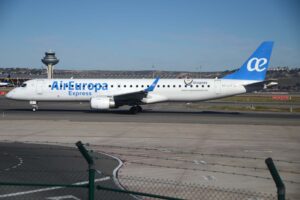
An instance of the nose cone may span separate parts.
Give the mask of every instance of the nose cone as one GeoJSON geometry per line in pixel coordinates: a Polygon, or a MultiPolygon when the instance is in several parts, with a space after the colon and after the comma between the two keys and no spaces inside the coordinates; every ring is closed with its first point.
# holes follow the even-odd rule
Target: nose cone
{"type": "Polygon", "coordinates": [[[14,95],[15,91],[13,90],[12,90],[6,94],[5,97],[9,99],[14,99],[14,95]]]}

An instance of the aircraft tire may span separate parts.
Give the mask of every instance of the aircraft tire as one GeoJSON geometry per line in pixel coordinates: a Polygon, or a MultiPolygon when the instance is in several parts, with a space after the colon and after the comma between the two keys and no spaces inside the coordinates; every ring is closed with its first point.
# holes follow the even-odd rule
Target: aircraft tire
{"type": "Polygon", "coordinates": [[[142,112],[143,110],[143,108],[141,106],[137,105],[136,107],[138,111],[138,112],[142,112]]]}
{"type": "Polygon", "coordinates": [[[134,106],[130,108],[129,112],[132,114],[137,114],[138,112],[138,108],[135,106],[134,106]]]}

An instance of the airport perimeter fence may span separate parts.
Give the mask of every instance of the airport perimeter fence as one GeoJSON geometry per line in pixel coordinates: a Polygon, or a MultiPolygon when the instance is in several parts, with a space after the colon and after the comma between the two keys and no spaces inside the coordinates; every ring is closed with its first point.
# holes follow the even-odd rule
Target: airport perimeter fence
{"type": "MultiPolygon", "coordinates": [[[[180,183],[162,179],[155,179],[140,177],[121,176],[119,178],[122,185],[126,191],[131,191],[130,194],[132,194],[132,191],[137,191],[142,193],[153,194],[160,196],[167,196],[166,200],[167,199],[184,199],[207,200],[239,200],[243,199],[254,200],[260,199],[269,200],[275,200],[276,198],[274,195],[236,189],[228,189],[216,187],[200,185],[196,184],[180,183]]],[[[106,191],[103,195],[109,198],[112,193],[120,193],[120,197],[126,192],[105,187],[106,186],[97,185],[97,189],[106,191]]],[[[163,198],[144,198],[136,193],[133,194],[141,199],[165,199],[163,198]]]]}
{"type": "MultiPolygon", "coordinates": [[[[81,142],[77,142],[76,144],[81,154],[85,159],[88,165],[88,170],[78,169],[74,166],[71,166],[57,170],[42,169],[51,162],[40,164],[33,169],[26,168],[15,171],[13,169],[19,166],[12,166],[6,170],[0,171],[0,199],[46,199],[50,200],[73,199],[87,199],[91,200],[96,199],[159,199],[174,200],[183,199],[216,200],[231,200],[235,199],[260,200],[276,200],[274,199],[285,200],[285,187],[277,171],[273,162],[270,158],[266,160],[267,165],[275,181],[278,191],[278,195],[267,194],[237,189],[232,189],[215,187],[195,184],[181,183],[174,181],[141,177],[120,175],[116,177],[106,173],[105,170],[100,172],[95,169],[95,163],[91,153],[87,150],[81,142]],[[56,182],[61,179],[60,183],[56,182]]],[[[64,165],[64,160],[67,164],[67,157],[62,157],[62,165],[64,165]]],[[[38,155],[31,157],[31,159],[39,159],[38,155]]],[[[72,155],[73,157],[78,159],[79,155],[72,155]]],[[[48,155],[48,159],[51,159],[51,155],[48,155]]],[[[60,159],[57,155],[55,159],[60,159]]]]}

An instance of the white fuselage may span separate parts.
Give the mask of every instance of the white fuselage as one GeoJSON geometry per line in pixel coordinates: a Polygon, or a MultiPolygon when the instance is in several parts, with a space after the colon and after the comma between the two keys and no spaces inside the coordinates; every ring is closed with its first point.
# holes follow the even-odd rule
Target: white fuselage
{"type": "MultiPolygon", "coordinates": [[[[115,96],[144,90],[152,84],[153,79],[37,79],[33,80],[25,81],[25,86],[13,89],[7,96],[9,98],[18,100],[41,101],[89,101],[94,97],[113,97],[115,96]]],[[[243,80],[217,79],[195,79],[191,80],[183,79],[160,79],[157,84],[154,90],[147,95],[142,101],[144,103],[153,103],[169,101],[182,101],[186,102],[193,101],[200,101],[225,97],[245,93],[246,91],[244,85],[259,81],[243,80]]]]}

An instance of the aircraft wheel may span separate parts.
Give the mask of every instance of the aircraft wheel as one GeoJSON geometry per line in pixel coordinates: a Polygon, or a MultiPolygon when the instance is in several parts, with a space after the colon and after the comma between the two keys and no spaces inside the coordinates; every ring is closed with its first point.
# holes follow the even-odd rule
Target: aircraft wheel
{"type": "Polygon", "coordinates": [[[38,109],[37,105],[36,107],[35,105],[32,109],[33,112],[36,112],[38,109]]]}
{"type": "Polygon", "coordinates": [[[134,106],[130,108],[129,112],[132,114],[137,114],[138,112],[138,108],[135,106],[134,106]]]}
{"type": "Polygon", "coordinates": [[[138,112],[142,112],[143,110],[143,108],[142,107],[138,105],[137,107],[136,105],[136,107],[138,111],[138,112]]]}

